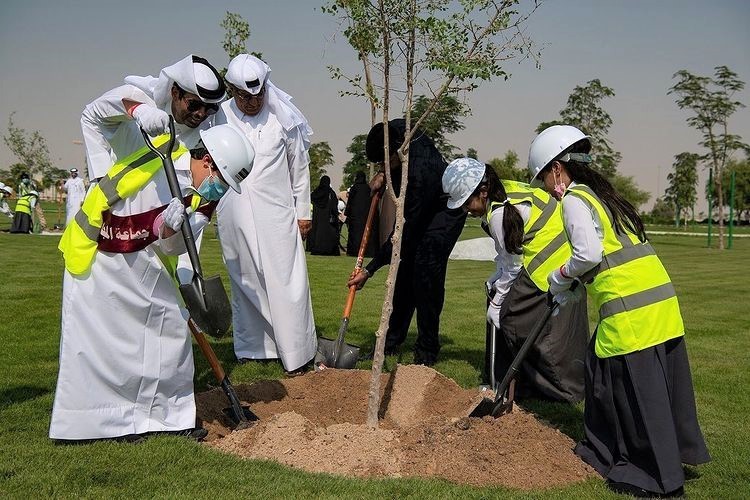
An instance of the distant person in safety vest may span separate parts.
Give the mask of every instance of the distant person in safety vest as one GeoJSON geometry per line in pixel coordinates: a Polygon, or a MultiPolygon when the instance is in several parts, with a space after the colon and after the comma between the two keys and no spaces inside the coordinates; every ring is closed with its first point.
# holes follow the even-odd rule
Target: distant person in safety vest
{"type": "Polygon", "coordinates": [[[19,194],[22,190],[25,194],[19,196],[16,203],[14,216],[10,231],[10,233],[23,234],[30,234],[33,230],[33,213],[38,201],[39,195],[36,190],[19,189],[19,194]]]}
{"type": "Polygon", "coordinates": [[[591,167],[591,139],[574,126],[556,125],[543,130],[531,144],[528,164],[533,185],[538,185],[561,201],[564,228],[572,248],[572,257],[548,275],[549,290],[560,305],[578,298],[578,290],[570,290],[575,281],[581,281],[600,317],[589,345],[585,366],[584,437],[574,451],[605,478],[613,491],[638,497],[682,496],[685,478],[682,464],[696,465],[710,460],[697,418],[690,368],[685,345],[683,321],[674,287],[664,267],[647,239],[643,224],[635,208],[614,189],[608,180],[591,167]]]}
{"type": "MultiPolygon", "coordinates": [[[[242,134],[229,125],[222,125],[200,132],[201,141],[189,151],[181,143],[172,156],[183,198],[172,198],[161,160],[145,146],[143,138],[92,187],[79,211],[64,232],[59,245],[65,260],[59,373],[49,434],[55,440],[73,441],[108,438],[136,441],[151,433],[173,433],[202,440],[207,431],[197,428],[193,384],[194,365],[186,311],[181,305],[174,274],[177,256],[186,251],[180,228],[186,216],[197,237],[208,222],[217,203],[228,190],[240,191],[240,183],[250,171],[254,156],[252,147],[242,134]]],[[[168,141],[167,135],[154,138],[154,146],[161,147],[168,141]]]]}

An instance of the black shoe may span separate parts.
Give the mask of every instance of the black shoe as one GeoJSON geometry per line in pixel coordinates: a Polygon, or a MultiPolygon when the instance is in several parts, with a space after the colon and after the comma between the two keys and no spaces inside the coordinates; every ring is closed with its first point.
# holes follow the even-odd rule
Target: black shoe
{"type": "Polygon", "coordinates": [[[208,434],[208,430],[201,428],[194,428],[178,431],[158,431],[149,433],[150,436],[172,436],[185,437],[194,441],[199,442],[203,441],[208,434]]]}
{"type": "Polygon", "coordinates": [[[437,353],[430,353],[423,351],[419,350],[415,350],[414,355],[414,364],[419,365],[429,366],[433,366],[437,361],[437,353]]]}
{"type": "Polygon", "coordinates": [[[113,439],[113,441],[117,442],[134,444],[138,444],[144,442],[148,436],[145,434],[129,434],[127,435],[121,436],[113,439]]]}
{"type": "Polygon", "coordinates": [[[633,496],[639,498],[651,498],[652,496],[648,491],[644,489],[628,483],[619,482],[611,481],[607,481],[607,487],[612,491],[619,494],[628,495],[633,496]]]}
{"type": "Polygon", "coordinates": [[[682,486],[668,493],[660,493],[649,491],[631,484],[627,483],[611,481],[607,481],[607,487],[612,491],[619,494],[628,495],[638,498],[665,498],[682,497],[684,494],[684,490],[682,486]]]}

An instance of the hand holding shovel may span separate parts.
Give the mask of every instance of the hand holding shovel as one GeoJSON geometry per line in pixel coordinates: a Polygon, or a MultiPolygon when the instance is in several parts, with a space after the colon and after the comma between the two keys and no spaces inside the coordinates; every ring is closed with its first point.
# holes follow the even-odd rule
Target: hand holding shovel
{"type": "Polygon", "coordinates": [[[364,256],[369,240],[372,225],[382,191],[376,191],[372,198],[369,212],[359,249],[355,267],[349,279],[349,292],[345,306],[341,325],[336,340],[322,338],[318,339],[318,350],[314,363],[317,369],[322,369],[327,367],[349,369],[354,367],[359,357],[359,347],[344,343],[344,337],[348,327],[349,319],[357,290],[362,288],[368,276],[365,274],[360,283],[351,283],[362,275],[360,271],[363,267],[364,256]]]}
{"type": "MultiPolygon", "coordinates": [[[[190,314],[201,330],[212,336],[219,337],[225,335],[231,324],[231,307],[228,296],[219,276],[204,279],[192,230],[189,220],[186,216],[182,223],[181,229],[193,271],[193,278],[191,283],[179,285],[179,289],[190,314]]],[[[156,148],[151,141],[147,133],[141,128],[141,132],[148,147],[162,161],[172,196],[182,200],[182,194],[171,157],[175,142],[175,130],[173,117],[169,116],[169,126],[170,138],[166,145],[166,150],[162,151],[163,147],[156,148]]]]}

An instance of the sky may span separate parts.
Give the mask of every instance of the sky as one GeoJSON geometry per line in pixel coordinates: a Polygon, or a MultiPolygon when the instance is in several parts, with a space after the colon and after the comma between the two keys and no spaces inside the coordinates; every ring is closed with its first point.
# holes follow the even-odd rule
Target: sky
{"type": "MultiPolygon", "coordinates": [[[[292,95],[314,130],[313,142],[328,141],[336,163],[328,171],[336,187],[342,179],[341,169],[349,158],[346,149],[354,135],[367,132],[370,124],[369,105],[359,98],[339,96],[348,89],[344,82],[332,80],[327,66],[339,66],[350,72],[361,71],[354,53],[340,34],[336,20],[319,9],[324,0],[280,0],[263,2],[250,0],[149,0],[2,0],[0,8],[0,130],[5,136],[11,112],[15,125],[29,132],[38,130],[46,140],[53,160],[61,168],[83,167],[84,158],[79,119],[85,105],[108,90],[121,84],[126,75],[157,75],[161,69],[192,53],[205,57],[217,67],[225,67],[229,60],[221,45],[225,31],[219,26],[227,11],[239,14],[251,25],[247,50],[261,52],[272,70],[271,81],[292,95]]],[[[485,82],[465,98],[473,113],[465,122],[465,129],[448,137],[462,152],[474,147],[483,161],[515,151],[524,167],[538,123],[556,119],[574,88],[597,78],[617,94],[601,103],[614,121],[608,136],[614,148],[622,154],[619,172],[630,176],[653,197],[642,209],[648,209],[664,191],[675,155],[685,151],[701,153],[699,133],[686,124],[689,113],[678,108],[674,96],[666,94],[678,69],[710,77],[715,66],[726,65],[750,85],[750,1],[738,0],[546,0],[528,21],[527,33],[541,49],[540,68],[528,61],[506,63],[510,79],[485,82]]],[[[740,109],[730,120],[730,130],[750,143],[750,109],[740,109]]],[[[17,161],[4,143],[0,144],[0,168],[6,168],[17,161]]],[[[734,97],[750,106],[750,92],[747,88],[734,97]]],[[[708,172],[700,171],[701,187],[708,172]]]]}

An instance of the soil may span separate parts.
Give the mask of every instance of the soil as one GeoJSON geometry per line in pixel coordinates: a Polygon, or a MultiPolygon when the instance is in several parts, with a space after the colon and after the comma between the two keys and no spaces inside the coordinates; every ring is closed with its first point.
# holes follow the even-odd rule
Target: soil
{"type": "Polygon", "coordinates": [[[367,397],[371,371],[329,369],[279,381],[264,381],[234,387],[240,398],[261,419],[248,429],[230,431],[231,422],[221,411],[228,406],[225,394],[219,388],[197,395],[198,416],[209,433],[207,445],[245,458],[268,459],[308,471],[362,477],[434,477],[474,486],[497,485],[521,489],[552,488],[584,480],[595,473],[572,452],[574,441],[517,406],[512,412],[499,418],[469,418],[468,414],[479,400],[477,391],[463,389],[450,379],[427,367],[418,365],[400,365],[392,372],[381,376],[382,403],[379,428],[371,430],[366,424],[367,397]]]}

